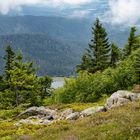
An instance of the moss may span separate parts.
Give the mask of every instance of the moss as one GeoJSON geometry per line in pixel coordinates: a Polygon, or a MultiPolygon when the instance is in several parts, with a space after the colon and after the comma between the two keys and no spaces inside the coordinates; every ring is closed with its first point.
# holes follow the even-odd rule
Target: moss
{"type": "Polygon", "coordinates": [[[0,110],[0,119],[6,120],[11,118],[11,119],[15,117],[21,112],[25,109],[23,108],[19,108],[21,107],[13,109],[7,110],[3,110],[5,109],[0,110]]]}
{"type": "Polygon", "coordinates": [[[74,110],[76,112],[77,111],[81,111],[88,108],[95,106],[103,106],[105,104],[106,100],[108,97],[109,96],[105,96],[98,101],[99,102],[93,103],[80,103],[66,104],[62,104],[50,105],[49,107],[53,109],[57,109],[62,111],[67,109],[70,108],[74,110]]]}
{"type": "MultiPolygon", "coordinates": [[[[127,140],[139,140],[140,138],[140,128],[139,130],[140,124],[140,118],[139,120],[140,112],[140,101],[138,101],[129,104],[125,106],[119,107],[106,112],[100,113],[97,114],[90,117],[85,118],[77,120],[78,121],[62,121],[52,124],[48,126],[28,125],[24,125],[19,127],[15,126],[14,125],[16,121],[1,121],[0,124],[0,138],[3,140],[10,140],[14,139],[15,140],[20,140],[24,139],[29,140],[82,140],[91,140],[95,139],[96,140],[127,140]]],[[[72,107],[76,109],[75,110],[83,108],[88,106],[93,106],[93,104],[73,104],[65,106],[64,105],[57,107],[63,109],[68,107],[72,107]],[[76,106],[80,106],[79,108],[76,106]]]]}

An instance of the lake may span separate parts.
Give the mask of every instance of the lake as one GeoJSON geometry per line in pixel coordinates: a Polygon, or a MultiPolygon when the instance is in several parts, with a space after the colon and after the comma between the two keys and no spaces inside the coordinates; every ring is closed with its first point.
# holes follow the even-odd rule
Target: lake
{"type": "Polygon", "coordinates": [[[53,80],[51,87],[52,88],[56,89],[64,86],[64,77],[54,77],[53,80]]]}

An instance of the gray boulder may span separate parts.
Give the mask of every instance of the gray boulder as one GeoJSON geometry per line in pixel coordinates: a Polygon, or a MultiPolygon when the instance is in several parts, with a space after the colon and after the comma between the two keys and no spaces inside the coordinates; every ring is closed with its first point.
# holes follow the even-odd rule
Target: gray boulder
{"type": "Polygon", "coordinates": [[[60,115],[59,119],[57,120],[64,120],[68,117],[67,116],[73,113],[73,109],[66,109],[68,110],[64,110],[60,115]]]}
{"type": "Polygon", "coordinates": [[[109,97],[111,98],[108,98],[106,103],[105,106],[106,110],[108,110],[119,106],[124,105],[130,102],[132,102],[140,98],[140,94],[136,93],[133,93],[128,91],[124,91],[120,90],[121,91],[118,91],[114,93],[109,97]]]}
{"type": "Polygon", "coordinates": [[[98,112],[103,112],[105,109],[105,107],[101,106],[97,106],[95,107],[88,108],[84,110],[80,113],[81,118],[82,117],[84,117],[92,115],[98,112]]]}
{"type": "Polygon", "coordinates": [[[48,125],[53,123],[53,121],[47,120],[48,119],[44,120],[40,119],[35,121],[32,120],[28,118],[29,119],[22,119],[14,125],[19,126],[26,124],[31,125],[48,125]]]}
{"type": "Polygon", "coordinates": [[[52,121],[45,119],[47,120],[41,120],[43,121],[39,122],[39,125],[49,125],[55,122],[53,121],[52,121]]]}
{"type": "Polygon", "coordinates": [[[30,108],[18,115],[19,118],[23,118],[29,116],[33,116],[37,115],[40,116],[38,115],[43,116],[48,116],[50,119],[55,113],[56,115],[56,110],[52,110],[48,108],[46,108],[42,106],[43,107],[32,107],[30,108]]]}
{"type": "Polygon", "coordinates": [[[77,120],[79,118],[80,114],[79,112],[74,112],[76,113],[73,113],[67,116],[66,119],[67,120],[77,120]]]}
{"type": "Polygon", "coordinates": [[[14,125],[19,126],[20,126],[24,124],[30,124],[37,123],[32,121],[33,120],[27,119],[22,119],[14,125]]]}

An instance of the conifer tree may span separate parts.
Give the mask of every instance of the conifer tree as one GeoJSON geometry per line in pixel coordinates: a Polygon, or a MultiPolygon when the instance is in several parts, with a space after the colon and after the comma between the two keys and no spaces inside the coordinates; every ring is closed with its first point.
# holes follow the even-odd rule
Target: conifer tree
{"type": "Polygon", "coordinates": [[[17,106],[24,102],[30,101],[30,104],[34,104],[33,105],[37,104],[38,101],[36,100],[40,99],[39,94],[40,94],[38,81],[37,76],[33,70],[31,70],[35,68],[32,68],[32,63],[28,62],[23,62],[23,57],[21,51],[15,58],[15,60],[13,62],[13,67],[12,69],[7,71],[8,74],[10,74],[10,89],[11,93],[15,98],[15,105],[17,106]]]}
{"type": "Polygon", "coordinates": [[[6,60],[5,71],[4,69],[5,73],[5,79],[7,80],[11,79],[10,78],[9,72],[8,74],[7,71],[12,70],[14,58],[15,58],[15,54],[11,46],[7,46],[6,50],[4,51],[6,51],[6,55],[4,56],[5,62],[6,60]]]}
{"type": "Polygon", "coordinates": [[[80,65],[77,65],[76,69],[77,67],[77,72],[79,72],[81,70],[86,70],[90,72],[92,68],[91,66],[91,62],[88,55],[86,54],[85,53],[82,57],[82,61],[80,65]]]}
{"type": "Polygon", "coordinates": [[[128,42],[125,47],[124,52],[124,57],[126,57],[130,55],[132,51],[136,50],[137,49],[139,45],[137,36],[136,35],[136,31],[137,31],[136,27],[131,27],[130,35],[128,39],[128,42]]]}
{"type": "Polygon", "coordinates": [[[45,76],[40,78],[39,79],[40,89],[41,95],[41,99],[43,99],[50,94],[49,90],[51,86],[52,80],[49,76],[45,76]]]}
{"type": "Polygon", "coordinates": [[[32,106],[41,104],[43,99],[47,96],[47,87],[48,89],[51,85],[52,80],[50,77],[46,76],[42,78],[39,78],[36,73],[37,67],[36,69],[33,62],[27,62],[23,61],[23,57],[22,52],[20,52],[17,54],[15,54],[10,46],[8,48],[7,46],[6,52],[7,52],[5,56],[6,63],[5,70],[5,74],[4,76],[0,76],[0,90],[2,94],[1,93],[0,100],[0,105],[1,107],[2,103],[4,108],[9,107],[13,107],[18,106],[23,103],[27,103],[27,104],[32,106]]]}
{"type": "Polygon", "coordinates": [[[136,54],[135,60],[135,64],[134,62],[133,65],[136,75],[137,81],[138,79],[138,84],[140,84],[140,54],[136,54]]]}
{"type": "MultiPolygon", "coordinates": [[[[86,67],[86,70],[92,73],[93,73],[99,70],[103,70],[108,67],[110,62],[109,63],[110,59],[110,45],[108,40],[107,33],[105,29],[100,22],[101,21],[97,18],[93,28],[92,27],[92,32],[93,36],[90,45],[89,43],[89,48],[87,50],[87,56],[88,60],[82,62],[81,66],[84,66],[84,70],[86,67]],[[86,64],[85,62],[88,62],[86,61],[91,62],[86,64]]],[[[81,67],[81,70],[83,70],[83,67],[81,67]]]]}
{"type": "Polygon", "coordinates": [[[118,46],[114,44],[111,44],[111,66],[115,68],[121,57],[121,52],[118,46]]]}

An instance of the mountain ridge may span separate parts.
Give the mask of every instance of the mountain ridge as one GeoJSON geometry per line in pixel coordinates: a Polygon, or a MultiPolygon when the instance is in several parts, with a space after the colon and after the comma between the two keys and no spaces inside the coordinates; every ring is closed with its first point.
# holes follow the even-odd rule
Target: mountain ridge
{"type": "MultiPolygon", "coordinates": [[[[20,48],[26,56],[26,54],[36,61],[38,60],[43,62],[36,64],[40,65],[43,72],[39,72],[41,75],[48,74],[52,76],[59,76],[70,75],[70,73],[74,73],[75,66],[80,63],[81,56],[84,52],[85,48],[87,48],[89,43],[92,36],[91,32],[91,28],[93,24],[92,20],[87,18],[80,19],[60,17],[35,16],[29,15],[27,16],[0,16],[0,37],[1,55],[4,55],[4,48],[1,46],[11,45],[15,48],[20,48]],[[46,54],[50,57],[49,62],[51,59],[56,63],[52,63],[58,66],[58,67],[52,67],[54,66],[50,65],[49,66],[50,70],[46,70],[49,68],[43,66],[48,64],[48,56],[47,58],[42,60],[42,57],[46,58],[46,54]],[[56,50],[55,55],[50,56],[50,55],[48,55],[47,51],[47,47],[45,51],[44,52],[41,48],[44,48],[44,46],[48,46],[49,46],[49,53],[53,54],[53,51],[56,50]],[[34,56],[31,52],[31,47],[33,52],[35,51],[33,47],[37,47],[40,48],[39,52],[39,53],[34,56]],[[66,56],[68,63],[64,62],[62,66],[61,64],[62,69],[57,68],[61,66],[57,65],[64,60],[66,56]],[[54,60],[54,56],[59,56],[59,60],[54,60]],[[61,51],[61,57],[60,57],[58,49],[62,51],[64,52],[62,53],[61,51]],[[51,40],[51,43],[47,45],[46,42],[49,42],[48,40],[51,40]],[[58,47],[56,48],[53,47],[52,51],[50,46],[53,46],[58,47]],[[26,46],[29,48],[25,51],[26,46]],[[54,72],[58,70],[60,72],[54,72]],[[32,43],[33,41],[37,43],[32,43]],[[69,50],[69,52],[67,51],[65,50],[69,50]],[[39,39],[37,37],[38,35],[39,39]],[[64,71],[62,70],[64,68],[64,71]],[[45,42],[46,39],[47,41],[45,42]],[[43,42],[45,43],[40,43],[43,42]]],[[[125,28],[123,32],[122,27],[110,26],[108,24],[104,23],[103,24],[107,30],[108,34],[109,34],[110,42],[114,42],[118,44],[122,47],[125,43],[127,41],[127,37],[129,33],[125,28]]]]}

